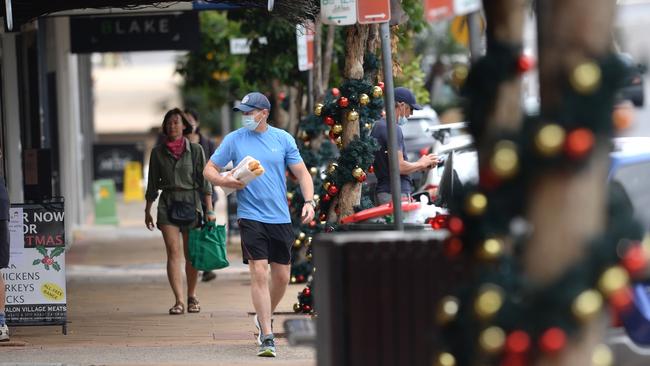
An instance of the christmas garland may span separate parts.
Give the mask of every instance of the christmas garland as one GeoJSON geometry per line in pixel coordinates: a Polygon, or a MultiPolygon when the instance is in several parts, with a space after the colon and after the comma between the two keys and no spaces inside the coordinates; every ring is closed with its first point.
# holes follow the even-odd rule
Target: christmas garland
{"type": "MultiPolygon", "coordinates": [[[[497,96],[497,89],[500,83],[514,78],[532,66],[530,59],[520,54],[521,46],[490,43],[487,54],[472,70],[465,85],[464,94],[468,98],[467,113],[475,140],[493,148],[488,157],[481,159],[479,184],[456,193],[449,205],[451,216],[447,224],[451,236],[444,242],[445,254],[452,259],[472,263],[478,259],[480,263],[470,275],[466,284],[441,300],[437,320],[443,334],[436,344],[439,351],[434,361],[435,366],[487,364],[511,366],[530,364],[531,360],[542,354],[555,354],[563,349],[569,337],[577,333],[581,326],[599,314],[607,301],[618,312],[629,306],[632,300],[628,284],[630,276],[637,276],[648,260],[640,245],[643,229],[634,219],[624,193],[614,185],[610,191],[607,226],[599,237],[593,238],[585,248],[582,260],[569,268],[553,282],[543,286],[534,283],[527,278],[520,260],[528,238],[530,225],[523,219],[527,189],[541,175],[552,171],[571,171],[585,167],[596,145],[605,143],[613,129],[611,118],[615,92],[620,85],[623,67],[614,55],[583,62],[576,66],[563,90],[562,102],[556,110],[544,111],[547,118],[527,118],[521,131],[492,134],[486,142],[486,117],[497,96]],[[507,243],[514,243],[512,250],[506,250],[507,243]]],[[[606,358],[610,354],[602,346],[594,357],[606,358]]]]}

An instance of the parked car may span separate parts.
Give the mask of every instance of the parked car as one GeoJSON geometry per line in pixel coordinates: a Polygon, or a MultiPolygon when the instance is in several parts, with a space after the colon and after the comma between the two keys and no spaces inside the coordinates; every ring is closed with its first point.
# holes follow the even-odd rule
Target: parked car
{"type": "Polygon", "coordinates": [[[432,128],[440,124],[436,111],[427,106],[426,106],[421,110],[414,110],[413,115],[408,118],[408,123],[401,127],[403,134],[407,152],[407,161],[415,161],[420,158],[422,150],[429,147],[433,144],[434,139],[430,132],[432,128]]]}
{"type": "Polygon", "coordinates": [[[636,106],[644,106],[644,82],[643,75],[647,69],[645,65],[636,63],[630,55],[625,53],[618,53],[619,57],[626,67],[626,73],[624,81],[624,86],[621,88],[620,93],[621,98],[629,100],[636,106]]]}

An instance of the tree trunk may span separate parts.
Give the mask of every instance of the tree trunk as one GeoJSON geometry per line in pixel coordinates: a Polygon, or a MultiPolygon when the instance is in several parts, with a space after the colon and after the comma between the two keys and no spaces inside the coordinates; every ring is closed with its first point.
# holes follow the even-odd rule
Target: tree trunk
{"type": "Polygon", "coordinates": [[[274,103],[274,108],[272,108],[271,113],[270,119],[275,127],[283,129],[286,129],[289,123],[290,117],[289,113],[281,107],[282,101],[280,98],[281,93],[284,92],[285,86],[281,84],[279,80],[276,79],[272,81],[272,96],[274,103]]]}
{"type": "MultiPolygon", "coordinates": [[[[583,255],[586,241],[599,233],[605,224],[606,196],[606,177],[609,160],[606,146],[599,145],[584,170],[575,173],[557,172],[543,176],[531,190],[527,215],[535,229],[527,246],[524,258],[527,271],[531,278],[539,283],[547,283],[556,279],[583,255]],[[547,261],[539,261],[540,257],[553,258],[547,261]]],[[[539,65],[542,103],[541,107],[542,115],[551,118],[562,102],[562,90],[573,68],[584,60],[606,54],[611,41],[611,30],[613,25],[615,6],[615,0],[595,0],[587,2],[579,0],[547,0],[539,3],[538,23],[540,60],[539,65]]],[[[587,326],[579,339],[554,359],[542,359],[537,362],[537,366],[556,365],[589,365],[593,347],[601,340],[604,327],[603,322],[593,322],[587,326]]]]}
{"type": "Polygon", "coordinates": [[[292,136],[296,136],[298,128],[300,117],[301,109],[302,91],[299,87],[300,83],[296,83],[296,85],[289,87],[289,92],[287,96],[289,99],[289,109],[288,113],[289,117],[286,129],[292,136]]]}
{"type": "Polygon", "coordinates": [[[329,81],[332,62],[336,27],[332,25],[327,25],[327,36],[325,46],[324,54],[322,60],[322,80],[321,78],[322,93],[329,85],[329,81]]]}
{"type": "MultiPolygon", "coordinates": [[[[370,27],[366,25],[356,25],[347,27],[346,52],[346,57],[343,77],[347,79],[362,79],[364,75],[363,63],[365,53],[367,49],[367,42],[370,31],[370,27]]],[[[341,217],[345,217],[354,213],[353,206],[360,204],[361,188],[361,184],[353,182],[340,187],[338,198],[332,205],[328,217],[328,221],[335,222],[341,217]],[[336,212],[337,207],[339,211],[338,215],[336,212]]],[[[359,135],[359,124],[356,122],[352,123],[348,122],[345,115],[340,115],[341,121],[343,126],[342,141],[345,148],[354,137],[359,135]]]]}
{"type": "Polygon", "coordinates": [[[322,23],[319,16],[314,22],[314,58],[312,70],[312,89],[310,92],[313,96],[315,103],[320,102],[323,98],[324,94],[324,90],[322,72],[322,65],[323,61],[322,56],[322,23]]]}

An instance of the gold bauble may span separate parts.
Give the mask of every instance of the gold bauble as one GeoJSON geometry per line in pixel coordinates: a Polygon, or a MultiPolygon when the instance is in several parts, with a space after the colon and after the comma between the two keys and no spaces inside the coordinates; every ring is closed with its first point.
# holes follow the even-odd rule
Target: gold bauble
{"type": "Polygon", "coordinates": [[[603,300],[602,296],[598,291],[594,290],[586,290],[577,296],[572,305],[572,312],[576,318],[583,322],[586,322],[592,319],[601,311],[603,304],[603,300]]]}
{"type": "Polygon", "coordinates": [[[308,253],[306,256],[306,259],[310,261],[312,260],[312,253],[308,253]]]}
{"type": "Polygon", "coordinates": [[[357,122],[359,119],[359,113],[353,110],[348,113],[348,121],[351,122],[357,122]]]}
{"type": "Polygon", "coordinates": [[[295,195],[291,192],[287,192],[286,196],[288,200],[292,200],[294,196],[295,195]]]}
{"type": "Polygon", "coordinates": [[[381,88],[382,87],[376,86],[375,85],[372,89],[372,95],[374,98],[378,98],[383,96],[383,92],[381,88]]]}
{"type": "Polygon", "coordinates": [[[341,149],[343,146],[342,139],[339,135],[335,140],[335,142],[338,148],[341,149]]]}
{"type": "Polygon", "coordinates": [[[551,157],[556,155],[562,151],[566,135],[565,129],[559,125],[555,124],[548,124],[539,130],[539,131],[535,137],[535,145],[538,151],[541,155],[551,157]]]}
{"type": "Polygon", "coordinates": [[[603,344],[598,344],[594,349],[592,356],[592,366],[612,366],[614,363],[614,358],[613,353],[607,345],[603,344]]]}
{"type": "Polygon", "coordinates": [[[481,215],[485,210],[487,206],[487,198],[484,194],[480,193],[474,193],[469,195],[466,201],[466,205],[465,207],[468,214],[475,216],[481,215]]]}
{"type": "Polygon", "coordinates": [[[320,116],[322,112],[324,105],[320,103],[319,103],[315,106],[314,110],[314,114],[317,116],[320,116]]]}
{"type": "Polygon", "coordinates": [[[490,161],[490,164],[493,171],[497,176],[504,179],[509,178],[515,175],[518,169],[519,159],[516,146],[512,141],[504,140],[498,142],[495,146],[494,152],[490,161]]]}
{"type": "Polygon", "coordinates": [[[308,238],[307,236],[307,244],[311,245],[310,244],[312,243],[313,237],[309,236],[308,238]]]}
{"type": "Polygon", "coordinates": [[[295,313],[301,312],[302,308],[300,304],[298,303],[294,303],[293,308],[294,312],[297,312],[295,313]]]}
{"type": "Polygon", "coordinates": [[[340,135],[343,131],[343,126],[339,124],[335,124],[331,129],[332,133],[336,135],[340,135]]]}
{"type": "Polygon", "coordinates": [[[589,61],[578,64],[572,71],[570,77],[570,82],[572,86],[578,93],[585,94],[589,94],[595,91],[600,86],[601,80],[601,69],[597,63],[590,61],[589,61]]]}
{"type": "Polygon", "coordinates": [[[300,232],[298,236],[298,237],[300,240],[304,240],[306,236],[307,235],[303,232],[300,232]]]}
{"type": "Polygon", "coordinates": [[[606,270],[601,276],[598,283],[598,288],[607,298],[615,292],[623,288],[628,285],[629,281],[629,276],[627,272],[623,267],[619,266],[613,266],[606,270]]]}
{"type": "Polygon", "coordinates": [[[504,244],[502,240],[495,238],[487,238],[483,243],[480,248],[479,253],[480,257],[485,260],[493,260],[499,258],[503,254],[504,244]]]}
{"type": "Polygon", "coordinates": [[[212,52],[210,52],[206,54],[206,58],[208,61],[212,61],[214,58],[215,54],[212,52]]]}
{"type": "Polygon", "coordinates": [[[469,68],[464,65],[460,64],[456,66],[455,66],[452,71],[452,81],[453,85],[457,87],[461,87],[465,82],[468,76],[469,72],[469,68]]]}
{"type": "Polygon", "coordinates": [[[453,355],[447,352],[443,352],[436,356],[434,363],[434,366],[454,366],[456,365],[456,361],[453,355]]]}
{"type": "Polygon", "coordinates": [[[294,242],[294,244],[293,244],[295,248],[299,248],[301,246],[302,242],[300,239],[296,239],[294,242]]]}
{"type": "Polygon", "coordinates": [[[298,133],[297,137],[302,140],[308,140],[309,138],[308,134],[304,130],[300,130],[298,133]]]}
{"type": "Polygon", "coordinates": [[[310,169],[310,173],[313,177],[314,176],[318,174],[318,169],[315,167],[311,167],[310,169]]]}
{"type": "Polygon", "coordinates": [[[368,95],[364,93],[362,93],[359,97],[359,101],[360,105],[364,106],[368,104],[370,101],[370,99],[368,95]]]}
{"type": "Polygon", "coordinates": [[[317,194],[316,193],[313,197],[313,200],[317,202],[317,204],[320,199],[320,196],[317,194]]]}
{"type": "Polygon", "coordinates": [[[295,276],[291,276],[290,281],[292,283],[296,283],[297,281],[296,277],[295,276]]]}
{"type": "Polygon", "coordinates": [[[495,354],[501,351],[505,343],[506,336],[504,332],[500,327],[492,326],[482,331],[479,337],[479,343],[481,347],[486,353],[491,354],[495,354]]]}
{"type": "Polygon", "coordinates": [[[327,191],[328,191],[331,184],[331,182],[327,181],[323,183],[323,188],[327,191]]]}
{"type": "Polygon", "coordinates": [[[479,318],[484,319],[488,319],[496,315],[501,308],[503,303],[502,291],[499,287],[492,285],[485,285],[479,292],[474,304],[474,309],[479,318]]]}
{"type": "Polygon", "coordinates": [[[438,306],[436,319],[438,324],[442,325],[446,324],[455,319],[458,313],[459,307],[459,301],[456,297],[452,296],[444,296],[441,300],[438,306]]]}
{"type": "Polygon", "coordinates": [[[333,174],[336,170],[338,168],[338,164],[334,162],[332,162],[328,164],[327,172],[330,174],[333,174]]]}
{"type": "Polygon", "coordinates": [[[353,169],[352,174],[355,179],[357,179],[361,177],[364,173],[363,169],[359,168],[361,167],[357,167],[353,169]]]}

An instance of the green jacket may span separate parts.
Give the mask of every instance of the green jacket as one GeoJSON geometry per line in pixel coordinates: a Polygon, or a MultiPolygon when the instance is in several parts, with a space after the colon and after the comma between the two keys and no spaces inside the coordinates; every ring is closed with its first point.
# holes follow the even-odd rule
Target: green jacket
{"type": "Polygon", "coordinates": [[[176,196],[183,196],[182,200],[187,200],[187,194],[194,189],[203,194],[197,196],[197,207],[200,211],[203,196],[212,194],[212,186],[203,176],[203,170],[206,162],[202,147],[196,143],[191,143],[185,137],[185,150],[179,160],[176,160],[164,144],[158,145],[152,149],[149,162],[148,183],[145,196],[148,201],[155,201],[158,196],[158,191],[162,189],[163,193],[161,200],[166,196],[172,200],[176,196]]]}

